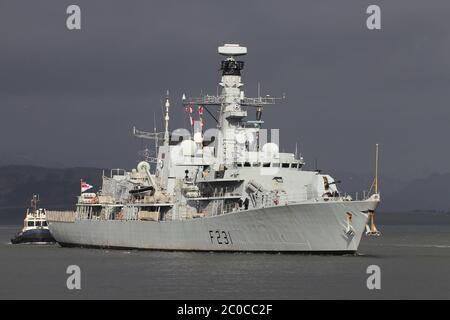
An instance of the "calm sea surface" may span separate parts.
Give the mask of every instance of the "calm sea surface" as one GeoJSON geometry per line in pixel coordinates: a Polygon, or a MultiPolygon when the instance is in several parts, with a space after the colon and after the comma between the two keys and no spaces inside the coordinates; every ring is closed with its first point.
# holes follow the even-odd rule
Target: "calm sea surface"
{"type": "Polygon", "coordinates": [[[382,237],[376,238],[364,237],[358,256],[339,256],[287,254],[262,254],[196,253],[104,250],[92,249],[68,249],[53,245],[38,246],[9,244],[9,240],[21,226],[10,224],[18,221],[9,219],[12,213],[4,210],[0,215],[4,224],[0,225],[0,299],[43,299],[50,298],[73,299],[111,298],[166,299],[281,299],[392,298],[396,299],[411,298],[450,298],[450,215],[429,213],[379,213],[379,227],[383,233],[382,237]],[[78,265],[81,269],[81,291],[69,291],[66,286],[66,268],[70,265],[78,265]],[[367,275],[366,270],[369,265],[378,265],[381,269],[381,290],[368,290],[366,286],[367,275]]]}

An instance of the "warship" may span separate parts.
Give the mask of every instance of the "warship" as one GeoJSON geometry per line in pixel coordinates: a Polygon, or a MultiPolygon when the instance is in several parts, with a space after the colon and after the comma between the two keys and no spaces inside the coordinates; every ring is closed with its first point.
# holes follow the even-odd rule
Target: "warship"
{"type": "Polygon", "coordinates": [[[277,132],[271,129],[271,142],[267,142],[267,129],[263,128],[262,116],[264,108],[283,99],[269,96],[250,98],[245,96],[241,74],[245,63],[238,58],[247,54],[247,48],[236,44],[226,44],[217,48],[221,56],[221,94],[187,98],[185,93],[180,101],[190,120],[191,128],[169,131],[171,101],[167,93],[164,106],[164,132],[147,132],[133,128],[134,135],[139,138],[154,140],[157,151],[152,159],[139,162],[136,168],[129,171],[116,169],[104,175],[101,189],[95,193],[80,193],[75,211],[47,211],[47,219],[51,233],[61,246],[190,251],[305,252],[356,253],[363,234],[378,235],[373,219],[375,210],[380,201],[376,174],[371,190],[360,199],[351,197],[337,190],[338,181],[318,170],[312,171],[304,170],[304,158],[294,153],[280,152],[278,143],[274,142],[277,132]],[[217,123],[216,127],[205,130],[202,115],[205,110],[217,123]],[[249,110],[254,110],[255,119],[249,119],[249,110]],[[198,111],[199,119],[194,121],[198,111]]]}

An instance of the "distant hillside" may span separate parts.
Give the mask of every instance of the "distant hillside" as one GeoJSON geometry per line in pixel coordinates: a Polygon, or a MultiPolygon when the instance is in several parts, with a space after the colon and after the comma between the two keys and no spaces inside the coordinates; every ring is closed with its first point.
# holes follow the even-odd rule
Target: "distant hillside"
{"type": "MultiPolygon", "coordinates": [[[[360,197],[364,191],[368,192],[373,182],[373,174],[357,174],[349,172],[336,172],[332,171],[328,173],[330,173],[332,177],[341,182],[338,186],[340,190],[344,191],[354,197],[357,191],[360,197]]],[[[410,181],[405,181],[385,175],[381,175],[379,178],[379,190],[385,195],[389,195],[399,191],[403,189],[410,181]]]]}
{"type": "MultiPolygon", "coordinates": [[[[399,211],[403,212],[412,211],[439,211],[450,212],[450,172],[443,174],[433,174],[425,178],[408,181],[404,181],[388,176],[380,176],[379,184],[382,200],[379,209],[383,211],[399,211]]],[[[360,197],[363,191],[369,189],[373,179],[370,174],[368,175],[355,174],[347,172],[331,172],[332,176],[341,182],[339,188],[354,197],[357,191],[360,197]]]]}
{"type": "Polygon", "coordinates": [[[80,191],[80,179],[83,179],[94,186],[94,191],[98,190],[101,183],[102,169],[94,168],[78,168],[56,169],[31,166],[4,166],[0,168],[0,208],[17,207],[27,207],[33,194],[39,194],[41,199],[41,206],[48,208],[57,208],[64,209],[73,208],[80,191]]]}
{"type": "Polygon", "coordinates": [[[450,173],[444,174],[433,174],[426,178],[413,180],[400,190],[391,194],[385,195],[383,200],[389,205],[389,210],[404,211],[410,211],[415,210],[419,211],[424,210],[430,210],[450,212],[450,173]]]}
{"type": "MultiPolygon", "coordinates": [[[[84,179],[95,187],[92,191],[97,191],[101,184],[102,169],[96,168],[74,168],[56,169],[33,166],[0,166],[0,209],[15,208],[26,208],[33,194],[39,194],[41,198],[41,205],[46,208],[65,209],[73,208],[80,191],[80,179],[84,179]]],[[[450,173],[445,174],[435,174],[423,179],[417,179],[409,182],[401,181],[388,177],[381,177],[382,204],[380,209],[384,211],[426,211],[433,210],[450,212],[450,173]]],[[[347,173],[330,173],[338,180],[343,180],[339,188],[353,195],[357,190],[362,196],[362,190],[370,188],[371,176],[358,175],[347,173]]],[[[20,215],[24,214],[21,209],[20,215]]]]}

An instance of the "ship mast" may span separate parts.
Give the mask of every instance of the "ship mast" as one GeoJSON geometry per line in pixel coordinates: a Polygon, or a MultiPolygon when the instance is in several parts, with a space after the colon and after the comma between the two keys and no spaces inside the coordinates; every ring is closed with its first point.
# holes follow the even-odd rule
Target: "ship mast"
{"type": "Polygon", "coordinates": [[[158,145],[159,141],[163,141],[164,145],[168,145],[170,137],[169,132],[169,119],[170,121],[169,112],[170,105],[169,96],[169,91],[167,91],[166,95],[164,119],[165,123],[165,128],[164,132],[156,132],[156,125],[155,114],[154,117],[154,127],[153,132],[149,132],[136,129],[136,127],[133,127],[133,135],[137,138],[149,140],[154,140],[155,144],[155,156],[147,156],[145,160],[149,162],[157,163],[158,145]]]}
{"type": "Polygon", "coordinates": [[[167,90],[165,105],[165,126],[164,137],[163,142],[164,140],[164,145],[167,146],[169,145],[169,119],[170,121],[169,112],[170,105],[169,96],[169,91],[167,90]]]}
{"type": "Polygon", "coordinates": [[[369,190],[369,193],[370,195],[373,189],[374,195],[379,195],[378,172],[379,154],[379,144],[376,144],[375,147],[375,171],[373,180],[369,190]]]}
{"type": "Polygon", "coordinates": [[[375,194],[377,194],[379,193],[378,186],[378,160],[379,146],[380,145],[376,144],[375,165],[375,171],[374,186],[374,190],[375,194]]]}
{"type": "Polygon", "coordinates": [[[39,196],[35,195],[33,195],[31,202],[31,207],[33,211],[31,212],[35,213],[37,212],[39,200],[39,196]]]}
{"type": "Polygon", "coordinates": [[[241,81],[241,72],[244,67],[244,62],[236,60],[238,56],[243,56],[247,54],[247,48],[236,44],[226,44],[223,46],[218,47],[218,53],[226,58],[221,63],[222,78],[219,84],[222,88],[221,94],[216,96],[205,95],[198,98],[187,98],[183,97],[182,105],[189,106],[201,105],[206,106],[220,106],[220,115],[218,121],[218,127],[221,134],[217,142],[217,156],[223,164],[229,164],[233,162],[235,158],[236,142],[236,129],[246,126],[250,126],[258,130],[263,122],[261,119],[262,115],[263,106],[275,104],[280,98],[265,97],[249,98],[246,97],[242,88],[244,84],[241,81]],[[257,121],[244,121],[243,119],[247,117],[247,111],[242,109],[242,107],[255,107],[257,110],[257,121]]]}

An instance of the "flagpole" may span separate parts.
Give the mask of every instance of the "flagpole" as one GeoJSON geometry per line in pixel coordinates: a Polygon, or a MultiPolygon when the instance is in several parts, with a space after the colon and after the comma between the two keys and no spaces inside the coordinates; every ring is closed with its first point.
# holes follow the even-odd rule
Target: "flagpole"
{"type": "Polygon", "coordinates": [[[375,194],[378,194],[379,190],[378,189],[378,171],[379,151],[379,146],[377,142],[376,147],[375,164],[375,179],[374,184],[375,194]]]}

